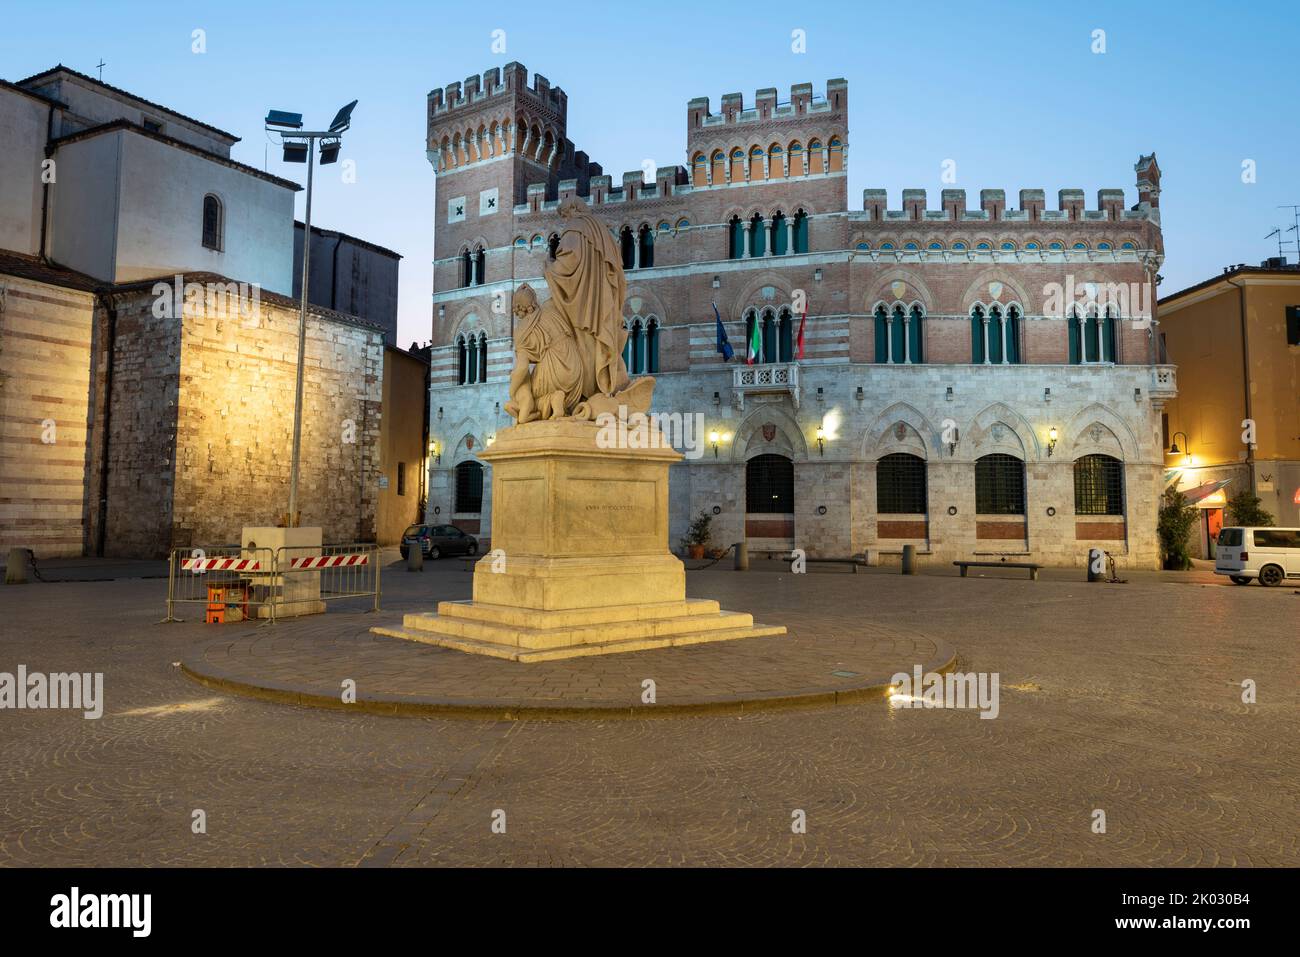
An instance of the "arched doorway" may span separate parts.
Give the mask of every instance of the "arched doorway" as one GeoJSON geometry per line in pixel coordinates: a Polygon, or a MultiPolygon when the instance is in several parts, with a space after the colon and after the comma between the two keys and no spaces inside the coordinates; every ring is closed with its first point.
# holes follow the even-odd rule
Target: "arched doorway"
{"type": "Polygon", "coordinates": [[[747,540],[756,545],[782,549],[794,548],[794,476],[793,461],[784,455],[774,454],[760,454],[746,461],[746,513],[745,530],[747,540]]]}

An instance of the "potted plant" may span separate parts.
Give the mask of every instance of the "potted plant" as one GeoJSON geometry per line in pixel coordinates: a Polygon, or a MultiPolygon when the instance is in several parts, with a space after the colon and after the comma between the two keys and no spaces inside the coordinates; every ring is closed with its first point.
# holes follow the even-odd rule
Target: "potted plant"
{"type": "Polygon", "coordinates": [[[1165,492],[1159,512],[1157,528],[1162,566],[1165,570],[1185,570],[1191,568],[1192,564],[1187,547],[1188,538],[1197,520],[1197,508],[1188,504],[1183,493],[1171,488],[1165,492]]]}
{"type": "Polygon", "coordinates": [[[704,557],[707,548],[711,540],[711,524],[713,516],[702,509],[698,516],[691,523],[686,534],[680,543],[690,559],[700,559],[704,557]]]}

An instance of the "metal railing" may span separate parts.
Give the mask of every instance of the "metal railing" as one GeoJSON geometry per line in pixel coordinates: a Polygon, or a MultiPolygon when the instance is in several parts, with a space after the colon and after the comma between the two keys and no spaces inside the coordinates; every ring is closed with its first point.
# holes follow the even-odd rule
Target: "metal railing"
{"type": "Polygon", "coordinates": [[[328,601],[342,599],[373,598],[372,610],[379,611],[381,590],[381,565],[379,547],[371,542],[322,546],[286,546],[275,549],[228,546],[177,548],[170,552],[166,622],[184,621],[176,616],[177,606],[203,604],[205,621],[225,622],[260,619],[273,623],[279,618],[323,612],[328,601]]]}

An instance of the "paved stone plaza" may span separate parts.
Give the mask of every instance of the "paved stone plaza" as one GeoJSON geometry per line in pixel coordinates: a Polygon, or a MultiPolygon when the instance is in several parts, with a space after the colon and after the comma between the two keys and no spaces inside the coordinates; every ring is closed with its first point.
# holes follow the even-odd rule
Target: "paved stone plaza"
{"type": "MultiPolygon", "coordinates": [[[[185,676],[177,665],[224,643],[269,649],[268,674],[285,652],[335,654],[371,626],[470,592],[464,563],[445,559],[411,575],[394,563],[385,569],[384,611],[377,615],[337,608],[327,615],[266,626],[162,625],[165,580],[133,579],[3,587],[3,672],[103,671],[106,704],[99,721],[68,711],[0,711],[0,865],[670,865],[1300,865],[1296,803],[1300,786],[1297,597],[1291,588],[1233,587],[1205,574],[1128,573],[1128,585],[1084,584],[1081,573],[1047,571],[1038,583],[1011,573],[962,580],[942,568],[911,579],[885,569],[854,575],[835,568],[795,577],[766,562],[745,576],[720,567],[688,574],[688,595],[713,598],[788,628],[807,653],[798,666],[829,684],[889,635],[901,656],[950,645],[961,670],[1001,674],[1001,703],[997,720],[981,720],[976,710],[898,710],[882,698],[811,709],[644,719],[486,720],[463,717],[394,717],[288,705],[210,690],[185,676]],[[1241,703],[1241,681],[1258,683],[1258,704],[1241,703]],[[191,833],[193,810],[206,811],[207,834],[191,833]],[[791,833],[794,811],[807,812],[807,834],[791,833]],[[1106,834],[1092,833],[1093,810],[1106,811],[1106,834]],[[497,810],[505,811],[506,833],[491,828],[497,810]]],[[[691,677],[690,656],[702,647],[623,656],[612,672],[634,681],[656,677],[660,702],[691,677]]],[[[543,665],[490,661],[511,681],[546,682],[538,668],[554,669],[553,697],[583,693],[589,661],[543,665]]],[[[737,676],[775,666],[739,641],[712,647],[734,651],[737,676]]],[[[443,654],[448,668],[470,666],[446,650],[410,647],[411,654],[443,654]]]]}

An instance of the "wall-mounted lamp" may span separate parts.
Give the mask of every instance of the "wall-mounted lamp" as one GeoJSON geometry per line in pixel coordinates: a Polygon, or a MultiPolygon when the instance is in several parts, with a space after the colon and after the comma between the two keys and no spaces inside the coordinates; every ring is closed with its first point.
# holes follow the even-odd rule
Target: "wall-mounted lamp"
{"type": "Polygon", "coordinates": [[[818,402],[824,402],[824,392],[823,387],[818,387],[816,393],[816,397],[818,402]]]}
{"type": "Polygon", "coordinates": [[[1047,453],[1050,458],[1053,455],[1054,449],[1057,443],[1059,435],[1058,431],[1056,427],[1050,427],[1048,433],[1047,453]]]}
{"type": "Polygon", "coordinates": [[[946,389],[946,393],[945,397],[947,401],[954,401],[954,391],[952,386],[948,386],[946,389]]]}
{"type": "Polygon", "coordinates": [[[855,398],[860,401],[864,400],[865,396],[863,386],[860,385],[856,387],[855,398]]]}
{"type": "Polygon", "coordinates": [[[816,440],[818,444],[820,454],[824,456],[825,429],[821,426],[816,429],[816,440]]]}
{"type": "Polygon", "coordinates": [[[720,287],[720,277],[716,275],[712,279],[712,288],[716,289],[720,287]]]}
{"type": "Polygon", "coordinates": [[[720,405],[720,394],[717,390],[713,394],[713,404],[716,406],[720,405]]]}
{"type": "Polygon", "coordinates": [[[823,281],[822,280],[823,273],[821,268],[817,268],[814,272],[814,280],[817,282],[823,281]]]}
{"type": "Polygon", "coordinates": [[[445,305],[439,305],[438,310],[438,316],[440,320],[445,318],[445,305]]]}
{"type": "Polygon", "coordinates": [[[951,438],[948,443],[948,447],[950,455],[951,456],[955,455],[955,450],[959,442],[959,428],[953,426],[951,434],[951,438]]]}
{"type": "Polygon", "coordinates": [[[1190,441],[1186,433],[1182,431],[1178,431],[1173,434],[1172,439],[1171,446],[1166,454],[1173,455],[1182,454],[1177,442],[1177,436],[1181,434],[1184,438],[1184,444],[1186,447],[1186,460],[1187,464],[1191,464],[1192,456],[1190,450],[1190,441]]]}
{"type": "Polygon", "coordinates": [[[486,444],[487,446],[491,446],[495,441],[496,437],[495,433],[487,435],[486,444]]]}
{"type": "Polygon", "coordinates": [[[1134,387],[1134,401],[1140,403],[1142,400],[1142,391],[1140,387],[1134,387]]]}
{"type": "Polygon", "coordinates": [[[718,451],[720,438],[719,434],[716,430],[709,433],[709,440],[715,454],[715,458],[717,458],[719,453],[718,451]]]}
{"type": "Polygon", "coordinates": [[[1044,388],[1044,393],[1043,398],[1045,403],[1051,403],[1051,391],[1050,387],[1044,388]]]}
{"type": "Polygon", "coordinates": [[[436,464],[440,464],[441,458],[441,454],[439,446],[436,440],[429,443],[429,450],[436,464]]]}
{"type": "Polygon", "coordinates": [[[437,413],[437,417],[440,421],[443,417],[443,407],[439,407],[437,413]]]}

